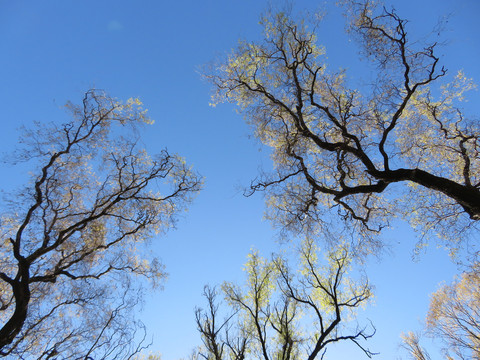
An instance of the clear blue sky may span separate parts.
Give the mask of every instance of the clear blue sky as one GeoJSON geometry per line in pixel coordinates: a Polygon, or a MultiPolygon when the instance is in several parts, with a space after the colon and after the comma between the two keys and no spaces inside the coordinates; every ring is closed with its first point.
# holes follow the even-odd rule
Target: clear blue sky
{"type": "MultiPolygon", "coordinates": [[[[178,224],[178,229],[155,241],[152,249],[160,255],[170,275],[164,290],[148,296],[142,318],[154,337],[151,350],[162,352],[164,360],[175,360],[188,355],[192,347],[200,343],[195,327],[193,310],[196,305],[204,305],[200,296],[204,284],[218,284],[225,280],[242,280],[242,266],[251,247],[256,247],[266,255],[278,248],[273,227],[262,219],[264,204],[260,195],[245,199],[239,190],[254,178],[259,167],[270,168],[268,152],[250,137],[250,131],[230,104],[209,108],[210,85],[202,81],[197,71],[199,67],[235,47],[239,39],[256,40],[261,34],[258,18],[269,2],[262,0],[227,0],[127,1],[123,0],[81,1],[66,0],[22,1],[0,0],[0,92],[1,112],[0,151],[5,152],[15,147],[18,127],[36,121],[61,121],[66,116],[60,108],[67,100],[80,101],[84,91],[92,87],[101,88],[118,98],[141,97],[156,123],[143,137],[148,150],[154,153],[165,147],[184,156],[206,179],[205,189],[178,224]]],[[[377,326],[377,334],[370,342],[370,349],[381,352],[377,359],[395,359],[400,353],[398,346],[400,332],[419,329],[428,306],[428,298],[442,280],[449,281],[456,270],[444,252],[433,246],[415,263],[411,259],[416,236],[403,224],[397,224],[395,229],[384,236],[392,243],[392,254],[384,256],[380,262],[372,261],[367,272],[376,288],[376,305],[368,308],[365,314],[377,326]]],[[[476,0],[406,0],[393,2],[401,16],[410,20],[410,35],[426,35],[442,15],[450,15],[443,38],[447,41],[440,51],[449,70],[464,69],[468,75],[480,82],[478,60],[480,56],[480,2],[476,0]]],[[[353,49],[344,36],[342,19],[329,1],[293,1],[295,8],[315,11],[323,3],[333,14],[320,29],[319,42],[325,45],[332,67],[345,67],[358,77],[353,49]]],[[[348,347],[329,350],[329,359],[359,358],[362,354],[348,347]]],[[[0,177],[0,187],[7,190],[22,182],[22,178],[8,175],[0,177]]],[[[12,169],[2,167],[2,174],[11,174],[12,169]]],[[[473,94],[476,104],[480,98],[473,94]]]]}

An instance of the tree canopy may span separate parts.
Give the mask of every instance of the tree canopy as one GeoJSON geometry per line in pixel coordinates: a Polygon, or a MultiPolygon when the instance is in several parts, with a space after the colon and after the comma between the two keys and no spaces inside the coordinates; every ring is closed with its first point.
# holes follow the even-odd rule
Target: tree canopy
{"type": "MultiPolygon", "coordinates": [[[[448,360],[478,359],[480,355],[480,295],[479,291],[480,285],[480,274],[478,260],[471,265],[469,270],[464,272],[450,284],[443,284],[437,291],[432,294],[429,311],[426,320],[425,335],[442,342],[443,357],[448,360]]],[[[420,345],[420,335],[411,332],[403,336],[403,345],[408,351],[411,358],[417,360],[427,360],[431,359],[427,350],[420,345]]]]}
{"type": "Polygon", "coordinates": [[[330,345],[338,343],[353,342],[368,358],[375,354],[363,343],[375,333],[374,329],[369,331],[366,326],[352,325],[356,310],[366,304],[372,297],[371,287],[365,278],[356,279],[350,278],[347,274],[351,269],[351,257],[347,248],[342,246],[329,253],[322,259],[320,250],[312,239],[305,239],[295,255],[297,262],[296,267],[292,266],[284,255],[273,255],[271,261],[261,257],[257,251],[252,251],[244,268],[246,276],[245,285],[226,282],[222,285],[222,290],[231,315],[222,320],[218,290],[206,286],[204,294],[208,303],[208,310],[196,309],[196,320],[204,345],[199,351],[199,355],[206,360],[277,359],[287,360],[300,359],[322,359],[330,345]]]}
{"type": "Polygon", "coordinates": [[[80,105],[66,104],[73,119],[63,124],[39,124],[36,129],[25,131],[22,138],[24,148],[14,155],[14,161],[32,161],[36,166],[30,183],[9,198],[2,215],[0,258],[0,354],[45,359],[60,353],[63,359],[121,357],[137,350],[132,342],[139,325],[135,322],[130,308],[141,300],[141,282],[131,276],[140,276],[157,283],[165,277],[163,266],[155,257],[140,249],[154,235],[163,232],[174,225],[177,214],[185,209],[201,186],[202,180],[179,156],[170,154],[165,150],[151,157],[139,145],[137,129],[143,124],[152,123],[138,98],[121,103],[99,90],[88,90],[80,105]]]}
{"type": "Polygon", "coordinates": [[[327,61],[324,48],[317,43],[314,21],[296,20],[286,12],[270,14],[263,18],[264,39],[261,43],[243,41],[225,60],[215,64],[206,76],[214,85],[214,102],[229,101],[236,103],[261,141],[272,149],[275,171],[263,175],[252,184],[250,193],[260,190],[267,190],[268,216],[288,230],[303,232],[321,227],[326,212],[333,209],[350,224],[355,224],[359,233],[369,236],[378,232],[397,217],[406,218],[426,236],[439,235],[452,244],[465,236],[465,230],[475,226],[480,217],[480,183],[479,124],[461,111],[461,103],[466,91],[475,87],[462,71],[445,83],[447,72],[436,53],[437,43],[424,44],[410,39],[407,29],[408,23],[393,10],[376,6],[371,2],[344,1],[349,33],[359,44],[362,57],[368,59],[376,72],[369,86],[354,84],[348,79],[348,70],[335,70],[327,61]]]}
{"type": "Polygon", "coordinates": [[[441,339],[444,343],[444,351],[447,358],[455,358],[459,359],[478,358],[480,354],[480,272],[480,265],[477,261],[470,269],[459,276],[452,284],[444,285],[432,295],[431,301],[426,323],[427,332],[432,336],[441,339]]]}

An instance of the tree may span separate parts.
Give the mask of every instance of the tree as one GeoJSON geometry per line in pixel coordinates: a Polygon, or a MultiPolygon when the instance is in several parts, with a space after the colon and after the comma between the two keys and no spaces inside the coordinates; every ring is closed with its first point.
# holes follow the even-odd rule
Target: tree
{"type": "MultiPolygon", "coordinates": [[[[476,359],[480,358],[480,295],[478,290],[480,286],[480,271],[478,262],[474,262],[468,271],[464,272],[450,284],[441,286],[431,297],[430,306],[426,321],[426,335],[443,343],[443,352],[446,360],[457,360],[476,359]]],[[[412,333],[403,336],[403,347],[407,349],[411,357],[416,360],[427,360],[431,358],[426,350],[420,346],[420,337],[412,333]]]]}
{"type": "Polygon", "coordinates": [[[276,255],[269,261],[259,256],[258,252],[252,252],[245,266],[247,281],[244,287],[228,282],[223,284],[222,289],[232,314],[221,322],[216,289],[206,287],[204,294],[208,303],[208,310],[196,309],[197,327],[202,337],[204,348],[199,354],[207,360],[280,359],[322,359],[329,345],[341,342],[350,341],[355,344],[370,358],[373,354],[361,342],[371,337],[374,333],[367,333],[366,328],[352,328],[345,325],[347,318],[372,297],[371,289],[367,281],[363,279],[356,281],[347,278],[346,274],[350,266],[351,259],[345,247],[328,255],[328,265],[322,266],[318,258],[319,251],[313,241],[308,239],[302,245],[298,252],[299,266],[297,271],[292,270],[284,257],[276,255]]]}
{"type": "Polygon", "coordinates": [[[465,92],[474,86],[460,71],[450,83],[439,85],[448,72],[440,64],[436,51],[437,43],[422,45],[418,42],[412,42],[407,35],[407,21],[400,18],[394,10],[374,6],[372,1],[345,0],[344,5],[347,13],[349,34],[359,42],[365,58],[371,61],[376,71],[371,85],[357,88],[348,79],[346,70],[333,71],[325,62],[325,51],[317,42],[315,27],[304,21],[296,21],[283,12],[267,16],[263,19],[264,39],[261,43],[243,42],[227,58],[208,71],[206,76],[214,85],[213,103],[227,100],[236,103],[261,141],[272,149],[275,171],[253,182],[249,194],[261,190],[267,190],[268,216],[283,225],[285,229],[303,232],[320,227],[327,209],[336,209],[343,218],[353,220],[360,233],[368,236],[377,233],[395,217],[403,216],[422,229],[423,233],[441,235],[453,243],[463,237],[467,228],[475,226],[480,217],[480,182],[479,129],[478,122],[468,119],[459,107],[465,92]]]}
{"type": "Polygon", "coordinates": [[[445,346],[444,350],[448,359],[454,359],[453,355],[458,359],[480,359],[480,264],[475,263],[469,271],[464,273],[456,280],[452,284],[443,286],[433,294],[427,319],[427,331],[432,336],[443,340],[445,346]]]}
{"type": "Polygon", "coordinates": [[[219,304],[217,300],[218,292],[216,288],[205,286],[203,294],[207,301],[208,305],[208,309],[204,310],[200,308],[195,308],[195,317],[198,331],[200,332],[205,349],[196,350],[195,353],[199,356],[208,360],[220,360],[228,358],[234,360],[244,360],[247,354],[248,336],[242,324],[238,324],[238,329],[233,329],[231,321],[239,312],[235,311],[229,317],[220,323],[219,314],[219,304]]]}
{"type": "Polygon", "coordinates": [[[142,249],[150,238],[174,225],[177,214],[183,210],[201,186],[201,178],[186,165],[183,159],[164,150],[152,158],[138,144],[138,128],[145,123],[152,123],[138,98],[122,103],[97,90],[88,90],[80,106],[66,104],[73,118],[65,124],[38,124],[37,129],[25,132],[23,136],[24,149],[15,155],[15,161],[35,161],[36,167],[31,183],[10,197],[1,220],[0,267],[0,354],[26,358],[53,359],[58,353],[62,359],[97,358],[121,358],[127,356],[139,325],[133,321],[133,312],[129,309],[141,299],[142,281],[131,276],[146,278],[156,284],[164,278],[165,273],[160,262],[142,249]]]}
{"type": "Polygon", "coordinates": [[[402,337],[403,342],[402,347],[406,349],[413,360],[429,360],[431,359],[429,355],[424,348],[420,347],[420,340],[418,335],[414,333],[410,332],[407,334],[403,334],[402,337]]]}

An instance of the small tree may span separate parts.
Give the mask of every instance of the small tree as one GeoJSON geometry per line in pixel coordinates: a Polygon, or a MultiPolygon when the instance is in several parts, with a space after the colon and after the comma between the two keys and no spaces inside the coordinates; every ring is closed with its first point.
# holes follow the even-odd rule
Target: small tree
{"type": "Polygon", "coordinates": [[[370,79],[372,86],[353,87],[345,70],[336,71],[326,64],[324,48],[318,45],[315,24],[310,25],[305,21],[296,21],[282,12],[263,18],[264,42],[242,42],[225,61],[218,63],[206,76],[215,86],[214,102],[227,100],[238,104],[260,140],[273,149],[274,173],[264,175],[251,185],[251,191],[268,190],[269,217],[282,224],[285,229],[302,232],[323,224],[325,209],[336,208],[342,217],[353,221],[361,232],[369,236],[387,226],[392,218],[402,215],[423,230],[424,234],[438,233],[452,243],[466,236],[464,231],[480,219],[480,178],[479,125],[461,112],[460,104],[465,92],[473,87],[471,81],[460,71],[450,83],[437,85],[447,72],[440,64],[436,51],[436,43],[421,45],[408,39],[407,24],[394,10],[374,6],[372,1],[345,0],[344,4],[349,20],[348,28],[352,37],[359,41],[364,57],[374,63],[377,74],[370,79]]]}
{"type": "Polygon", "coordinates": [[[81,106],[66,104],[74,119],[61,125],[39,123],[37,129],[25,132],[22,138],[25,148],[15,156],[18,161],[34,161],[37,166],[29,185],[9,197],[1,222],[0,265],[0,354],[27,358],[31,356],[41,359],[55,358],[58,353],[63,359],[120,357],[130,352],[135,329],[139,327],[133,320],[131,311],[124,311],[139,301],[141,286],[139,281],[132,282],[132,276],[140,275],[156,283],[165,277],[164,269],[157,259],[141,251],[142,245],[156,234],[163,232],[174,224],[176,215],[184,209],[201,186],[201,180],[179,157],[164,150],[152,158],[138,146],[138,128],[143,123],[151,123],[139,99],[131,99],[124,103],[118,102],[101,91],[91,90],[86,93],[81,106]]]}
{"type": "Polygon", "coordinates": [[[427,319],[427,331],[432,336],[441,339],[445,345],[444,350],[448,359],[476,359],[480,358],[480,264],[475,263],[469,271],[464,273],[456,280],[452,284],[443,286],[433,294],[427,319]]]}
{"type": "MultiPolygon", "coordinates": [[[[469,268],[450,284],[441,286],[431,297],[430,306],[426,321],[426,335],[443,343],[444,359],[451,360],[480,359],[480,265],[476,260],[469,268]]],[[[403,336],[403,347],[407,349],[412,359],[419,360],[429,360],[430,356],[425,349],[420,346],[420,337],[412,333],[403,336]]]]}
{"type": "Polygon", "coordinates": [[[410,332],[407,334],[403,334],[402,337],[403,344],[402,345],[403,348],[406,349],[409,355],[412,360],[429,360],[431,359],[429,355],[424,348],[421,347],[420,343],[420,339],[418,335],[414,333],[410,332]]]}
{"type": "Polygon", "coordinates": [[[258,252],[252,252],[245,266],[247,281],[244,287],[231,283],[224,283],[222,289],[232,314],[222,321],[219,317],[219,306],[216,299],[218,291],[207,287],[204,294],[208,302],[208,310],[196,309],[196,322],[204,344],[204,350],[199,352],[202,357],[209,360],[272,359],[310,359],[323,358],[328,346],[334,343],[350,341],[357,345],[369,358],[373,355],[361,342],[371,337],[374,333],[367,333],[365,328],[351,328],[344,325],[347,317],[359,307],[365,304],[372,296],[370,287],[365,280],[357,281],[346,278],[351,259],[344,248],[328,256],[328,265],[322,267],[318,258],[318,251],[312,240],[306,240],[299,251],[299,270],[293,271],[289,266],[285,258],[280,256],[274,256],[270,262],[259,256],[258,252]]]}

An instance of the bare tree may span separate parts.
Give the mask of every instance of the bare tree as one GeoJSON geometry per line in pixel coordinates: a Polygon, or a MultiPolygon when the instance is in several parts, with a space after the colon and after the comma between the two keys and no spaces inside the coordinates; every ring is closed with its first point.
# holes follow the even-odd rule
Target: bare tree
{"type": "Polygon", "coordinates": [[[270,14],[263,19],[265,37],[262,43],[243,42],[223,61],[216,64],[205,76],[215,85],[214,102],[227,100],[238,104],[260,140],[273,149],[275,172],[263,175],[252,184],[251,191],[267,190],[269,209],[268,216],[283,225],[285,229],[302,232],[322,225],[324,212],[332,208],[369,237],[389,225],[390,219],[400,215],[408,219],[426,234],[443,235],[451,244],[465,237],[465,229],[473,226],[480,217],[480,167],[478,122],[468,119],[459,108],[464,93],[474,86],[461,71],[437,92],[447,72],[440,64],[436,51],[436,43],[421,45],[410,40],[407,33],[407,21],[398,16],[394,10],[374,6],[372,1],[345,0],[344,4],[347,14],[349,34],[362,45],[364,57],[372,61],[376,73],[371,87],[353,88],[345,70],[334,71],[326,62],[324,47],[317,45],[316,24],[295,20],[285,13],[270,14]]]}
{"type": "Polygon", "coordinates": [[[208,360],[221,360],[227,358],[234,360],[244,360],[246,355],[248,341],[248,337],[245,330],[240,325],[236,333],[232,334],[232,325],[231,321],[239,311],[235,311],[229,316],[219,323],[219,303],[217,300],[218,293],[216,289],[205,285],[203,296],[207,299],[208,306],[207,311],[196,307],[195,314],[197,328],[201,334],[203,343],[205,348],[205,352],[198,351],[198,355],[208,360]]]}
{"type": "Polygon", "coordinates": [[[10,197],[1,221],[0,266],[0,354],[20,357],[55,358],[53,354],[60,353],[62,359],[78,359],[87,357],[122,358],[137,326],[124,310],[139,301],[142,281],[131,278],[139,276],[157,283],[164,278],[165,272],[157,259],[141,249],[148,240],[174,225],[176,214],[184,209],[201,186],[201,180],[185,163],[181,158],[164,150],[153,158],[138,146],[138,128],[143,123],[151,123],[137,98],[122,103],[97,90],[88,90],[80,106],[66,105],[74,119],[62,125],[43,124],[23,134],[24,149],[16,154],[16,161],[34,161],[37,168],[33,173],[31,183],[10,197]]]}
{"type": "Polygon", "coordinates": [[[221,360],[226,359],[279,359],[283,360],[298,359],[322,359],[330,344],[348,341],[353,342],[368,357],[374,355],[362,342],[374,335],[363,328],[347,326],[346,313],[353,312],[371,298],[371,289],[366,280],[353,281],[345,276],[351,260],[345,247],[328,256],[328,265],[322,267],[318,258],[318,250],[312,240],[306,240],[299,251],[299,268],[295,272],[289,267],[285,258],[275,255],[271,262],[263,258],[256,252],[251,253],[245,267],[247,281],[244,287],[231,283],[226,283],[222,286],[225,298],[233,314],[219,322],[219,307],[216,290],[207,288],[205,295],[209,305],[207,310],[196,309],[197,326],[205,345],[202,354],[205,359],[221,360]],[[237,332],[232,336],[232,328],[237,332]]]}

